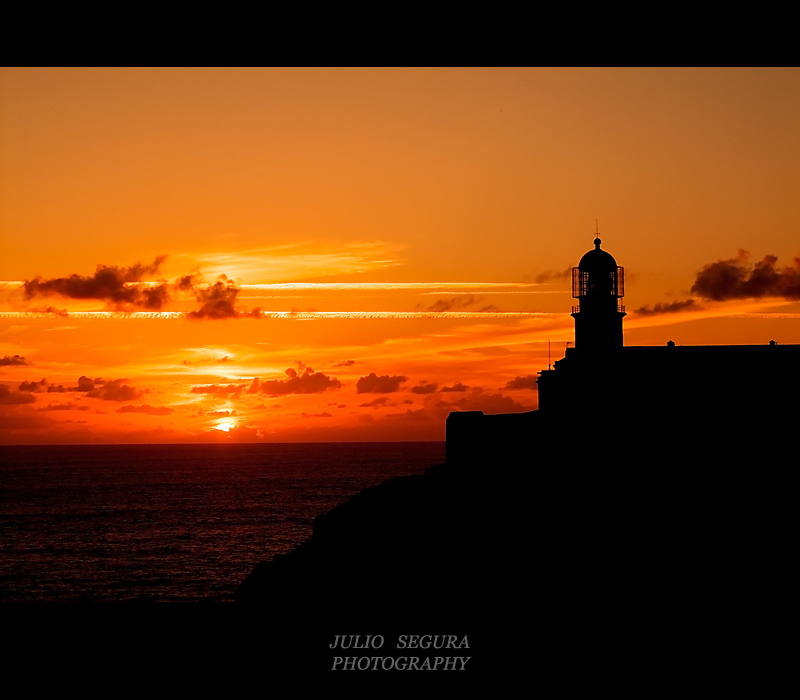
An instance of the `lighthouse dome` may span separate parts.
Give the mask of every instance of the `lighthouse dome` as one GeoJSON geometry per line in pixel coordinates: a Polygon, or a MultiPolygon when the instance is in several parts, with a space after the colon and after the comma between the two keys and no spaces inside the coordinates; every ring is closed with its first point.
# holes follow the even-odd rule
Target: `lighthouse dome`
{"type": "Polygon", "coordinates": [[[593,272],[616,271],[617,267],[617,263],[611,254],[600,249],[601,240],[597,238],[594,240],[595,248],[584,255],[581,259],[578,267],[581,272],[593,272]]]}

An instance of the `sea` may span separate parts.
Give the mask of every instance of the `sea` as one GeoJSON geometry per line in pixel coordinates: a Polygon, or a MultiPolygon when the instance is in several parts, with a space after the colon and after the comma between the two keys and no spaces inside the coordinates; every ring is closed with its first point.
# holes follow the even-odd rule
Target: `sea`
{"type": "Polygon", "coordinates": [[[422,474],[428,467],[445,462],[445,443],[349,443],[180,445],[0,446],[0,601],[187,601],[233,602],[235,590],[259,562],[289,551],[311,536],[313,519],[369,487],[399,476],[422,474]]]}

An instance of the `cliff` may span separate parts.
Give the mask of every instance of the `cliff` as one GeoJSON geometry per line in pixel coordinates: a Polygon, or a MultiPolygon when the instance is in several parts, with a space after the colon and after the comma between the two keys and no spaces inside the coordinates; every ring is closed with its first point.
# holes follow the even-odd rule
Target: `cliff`
{"type": "Polygon", "coordinates": [[[317,669],[331,668],[328,646],[337,634],[468,634],[474,669],[498,669],[524,661],[538,646],[567,649],[581,640],[609,634],[627,636],[626,645],[651,645],[669,658],[668,640],[679,633],[688,647],[723,636],[757,610],[770,610],[777,617],[788,595],[789,552],[793,550],[793,470],[787,463],[763,458],[764,441],[733,435],[703,435],[678,423],[644,428],[620,441],[606,424],[576,433],[539,421],[540,434],[516,460],[491,461],[484,448],[476,461],[466,458],[430,468],[422,475],[395,479],[367,490],[315,520],[313,537],[290,553],[259,564],[237,591],[237,601],[258,606],[255,614],[266,630],[304,629],[302,642],[316,657],[317,669]]]}

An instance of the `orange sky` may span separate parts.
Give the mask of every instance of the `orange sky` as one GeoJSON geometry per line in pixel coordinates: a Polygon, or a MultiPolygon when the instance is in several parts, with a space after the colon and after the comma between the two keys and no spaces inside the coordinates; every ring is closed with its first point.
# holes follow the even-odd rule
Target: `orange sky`
{"type": "Polygon", "coordinates": [[[796,69],[0,69],[0,443],[354,440],[442,440],[449,410],[520,411],[536,408],[535,374],[548,365],[548,339],[556,360],[573,337],[569,270],[591,246],[597,218],[604,246],[626,270],[625,344],[800,343],[800,304],[792,286],[800,252],[800,72],[796,69]],[[714,271],[737,269],[748,279],[758,262],[775,278],[766,286],[747,283],[718,293],[714,271]],[[111,292],[94,278],[99,265],[121,285],[111,292]]]}

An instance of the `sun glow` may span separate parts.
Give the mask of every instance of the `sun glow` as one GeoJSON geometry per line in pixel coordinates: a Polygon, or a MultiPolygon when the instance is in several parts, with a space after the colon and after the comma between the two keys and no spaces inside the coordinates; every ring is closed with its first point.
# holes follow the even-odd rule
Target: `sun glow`
{"type": "Polygon", "coordinates": [[[231,429],[235,427],[235,424],[231,422],[222,422],[217,425],[214,429],[225,432],[229,432],[231,429]]]}

